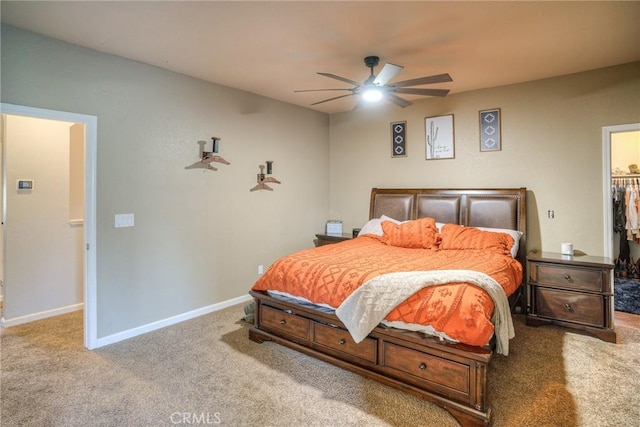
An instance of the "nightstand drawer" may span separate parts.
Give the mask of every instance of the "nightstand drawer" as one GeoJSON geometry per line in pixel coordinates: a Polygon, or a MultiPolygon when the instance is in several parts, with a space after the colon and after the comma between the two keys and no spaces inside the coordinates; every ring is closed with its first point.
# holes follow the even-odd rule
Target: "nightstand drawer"
{"type": "Polygon", "coordinates": [[[546,285],[597,292],[607,291],[608,285],[606,287],[603,277],[603,273],[601,269],[578,268],[574,267],[553,264],[539,263],[531,263],[532,271],[530,272],[532,280],[541,285],[546,285]]]}
{"type": "Polygon", "coordinates": [[[605,326],[604,321],[604,308],[605,298],[600,295],[585,294],[542,288],[536,288],[537,315],[540,316],[565,321],[576,322],[601,327],[605,326]]]}
{"type": "Polygon", "coordinates": [[[283,332],[307,340],[309,339],[310,321],[304,317],[300,317],[294,314],[262,305],[260,306],[261,324],[266,328],[283,332]]]}
{"type": "Polygon", "coordinates": [[[373,363],[377,363],[377,340],[367,337],[359,343],[355,343],[349,332],[345,330],[324,325],[318,323],[314,323],[314,342],[333,349],[368,361],[373,363]]]}

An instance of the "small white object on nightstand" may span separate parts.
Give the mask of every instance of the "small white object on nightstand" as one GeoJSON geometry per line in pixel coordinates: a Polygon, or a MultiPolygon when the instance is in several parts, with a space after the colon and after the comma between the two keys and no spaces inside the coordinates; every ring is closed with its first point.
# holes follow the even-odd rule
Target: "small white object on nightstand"
{"type": "Polygon", "coordinates": [[[562,243],[561,246],[561,254],[564,255],[568,255],[573,256],[574,254],[573,243],[562,243]]]}
{"type": "Polygon", "coordinates": [[[338,220],[328,220],[326,226],[326,234],[329,235],[336,235],[341,236],[342,234],[342,221],[338,220]]]}

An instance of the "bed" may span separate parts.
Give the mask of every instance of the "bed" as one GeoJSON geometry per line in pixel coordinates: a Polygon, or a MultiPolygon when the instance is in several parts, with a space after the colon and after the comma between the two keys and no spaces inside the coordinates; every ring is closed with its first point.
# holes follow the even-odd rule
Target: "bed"
{"type": "Polygon", "coordinates": [[[510,313],[523,299],[522,284],[526,236],[526,189],[375,189],[371,191],[368,223],[362,229],[368,232],[352,240],[298,252],[276,261],[256,283],[250,292],[254,299],[255,321],[248,336],[254,342],[273,341],[437,404],[451,413],[462,426],[490,425],[491,413],[487,397],[487,370],[494,353],[507,354],[510,313]],[[379,303],[390,298],[372,292],[378,288],[388,289],[390,282],[399,284],[400,296],[394,296],[402,305],[380,308],[379,303]],[[439,271],[421,271],[410,259],[417,258],[420,266],[439,271]],[[355,330],[359,325],[374,322],[367,329],[355,330]],[[474,248],[456,246],[460,241],[466,246],[471,240],[474,248]],[[453,324],[444,333],[439,327],[449,323],[453,324]],[[451,284],[443,284],[448,273],[451,284]],[[426,319],[430,321],[430,325],[419,324],[426,319]],[[317,257],[319,265],[310,264],[317,257]],[[449,308],[461,311],[455,315],[449,308]],[[411,292],[409,299],[402,292],[411,292]],[[380,228],[370,233],[372,226],[380,228]],[[495,290],[497,283],[503,290],[495,290]]]}

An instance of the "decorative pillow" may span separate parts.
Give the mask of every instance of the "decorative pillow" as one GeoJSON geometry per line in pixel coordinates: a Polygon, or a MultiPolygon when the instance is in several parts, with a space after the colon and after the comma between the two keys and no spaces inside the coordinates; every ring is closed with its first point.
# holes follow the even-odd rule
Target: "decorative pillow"
{"type": "Polygon", "coordinates": [[[472,227],[466,227],[454,224],[447,224],[442,227],[441,234],[441,249],[468,250],[486,250],[506,255],[511,255],[510,249],[513,245],[513,238],[508,234],[485,231],[472,227]]]}
{"type": "Polygon", "coordinates": [[[392,246],[417,249],[426,249],[437,248],[440,242],[440,236],[436,227],[435,219],[431,218],[424,218],[416,220],[403,222],[398,224],[388,221],[383,221],[381,226],[384,233],[380,241],[386,244],[392,246]]]}
{"type": "Polygon", "coordinates": [[[384,221],[389,221],[399,225],[400,221],[394,219],[384,215],[379,218],[374,218],[369,221],[362,227],[360,232],[357,236],[361,236],[366,234],[370,234],[378,236],[382,236],[383,232],[381,224],[384,221]]]}
{"type": "Polygon", "coordinates": [[[476,227],[477,229],[490,232],[501,233],[505,233],[511,236],[513,240],[513,244],[510,249],[511,254],[513,258],[517,257],[519,249],[519,245],[520,239],[524,233],[520,231],[516,230],[508,229],[492,228],[482,227],[476,227]]]}

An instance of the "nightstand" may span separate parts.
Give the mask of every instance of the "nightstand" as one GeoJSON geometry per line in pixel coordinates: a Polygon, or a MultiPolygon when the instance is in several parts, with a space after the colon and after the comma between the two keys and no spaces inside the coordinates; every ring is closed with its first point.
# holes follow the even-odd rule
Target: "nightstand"
{"type": "Polygon", "coordinates": [[[590,256],[570,256],[548,252],[530,254],[527,258],[529,265],[528,293],[529,303],[526,325],[535,326],[551,323],[571,328],[584,330],[607,342],[616,342],[616,334],[614,330],[613,309],[613,264],[610,258],[590,256]]]}
{"type": "Polygon", "coordinates": [[[343,241],[352,239],[353,235],[349,233],[344,233],[340,235],[316,234],[316,238],[314,242],[316,246],[320,246],[324,245],[337,243],[343,241]]]}

